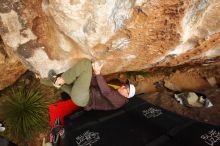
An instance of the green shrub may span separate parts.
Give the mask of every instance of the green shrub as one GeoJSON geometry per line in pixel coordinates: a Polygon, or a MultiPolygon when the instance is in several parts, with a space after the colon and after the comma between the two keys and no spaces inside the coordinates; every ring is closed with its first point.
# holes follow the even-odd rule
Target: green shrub
{"type": "Polygon", "coordinates": [[[11,91],[6,94],[7,97],[5,102],[1,110],[3,110],[3,117],[5,120],[5,125],[7,129],[8,136],[12,139],[24,145],[32,139],[36,134],[40,132],[45,129],[47,125],[49,120],[48,117],[48,108],[47,110],[48,101],[39,90],[40,88],[39,84],[33,83],[26,85],[23,83],[16,86],[11,87],[9,91],[11,91]]]}

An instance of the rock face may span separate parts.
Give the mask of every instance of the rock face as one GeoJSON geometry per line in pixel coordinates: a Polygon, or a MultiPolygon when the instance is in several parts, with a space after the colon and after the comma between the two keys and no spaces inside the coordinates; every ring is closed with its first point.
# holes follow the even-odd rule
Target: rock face
{"type": "Polygon", "coordinates": [[[21,75],[28,69],[22,64],[21,63],[16,56],[12,55],[15,53],[10,52],[8,48],[7,50],[5,45],[4,47],[1,37],[0,40],[0,76],[1,74],[0,81],[0,90],[1,90],[10,85],[14,83],[20,76],[21,75]]]}
{"type": "Polygon", "coordinates": [[[42,77],[46,77],[48,70],[53,69],[59,73],[66,70],[80,59],[85,57],[91,59],[104,61],[104,67],[102,73],[106,74],[124,71],[138,70],[157,67],[182,65],[181,64],[198,61],[202,63],[205,60],[220,57],[220,0],[30,0],[1,0],[0,7],[0,33],[5,45],[16,54],[29,69],[40,74],[42,77]]]}

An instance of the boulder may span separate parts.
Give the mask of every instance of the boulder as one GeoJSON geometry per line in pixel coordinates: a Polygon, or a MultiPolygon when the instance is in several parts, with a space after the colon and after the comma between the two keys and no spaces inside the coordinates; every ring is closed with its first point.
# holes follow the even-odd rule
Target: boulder
{"type": "Polygon", "coordinates": [[[14,53],[28,69],[41,75],[41,77],[47,77],[48,70],[53,69],[58,73],[64,72],[82,58],[88,58],[92,60],[102,60],[104,63],[102,73],[107,74],[119,72],[140,70],[158,67],[169,67],[181,65],[187,63],[199,62],[202,63],[210,59],[220,58],[220,0],[119,0],[30,0],[1,0],[0,7],[0,34],[7,49],[14,53]]]}

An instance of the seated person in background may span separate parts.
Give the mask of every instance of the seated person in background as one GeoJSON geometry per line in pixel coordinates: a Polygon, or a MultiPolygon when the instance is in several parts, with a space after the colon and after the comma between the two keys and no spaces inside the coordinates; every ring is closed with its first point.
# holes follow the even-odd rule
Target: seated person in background
{"type": "Polygon", "coordinates": [[[133,84],[124,84],[120,86],[117,90],[108,85],[103,77],[100,73],[103,64],[99,63],[100,62],[91,63],[91,61],[87,59],[83,59],[71,68],[59,76],[55,75],[48,75],[49,79],[41,79],[41,83],[46,85],[53,86],[61,89],[65,92],[70,95],[72,101],[77,105],[82,107],[86,110],[112,110],[117,109],[121,107],[128,102],[128,98],[134,97],[135,93],[135,88],[133,84]],[[95,74],[91,73],[93,68],[94,73],[95,74]]]}

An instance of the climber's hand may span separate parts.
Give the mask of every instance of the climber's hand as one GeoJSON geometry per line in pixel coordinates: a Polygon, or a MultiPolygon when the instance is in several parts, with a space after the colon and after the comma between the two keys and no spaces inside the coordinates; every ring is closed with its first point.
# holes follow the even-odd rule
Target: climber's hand
{"type": "Polygon", "coordinates": [[[102,61],[96,61],[92,63],[92,65],[94,72],[96,75],[100,74],[102,68],[104,64],[102,61]]]}

